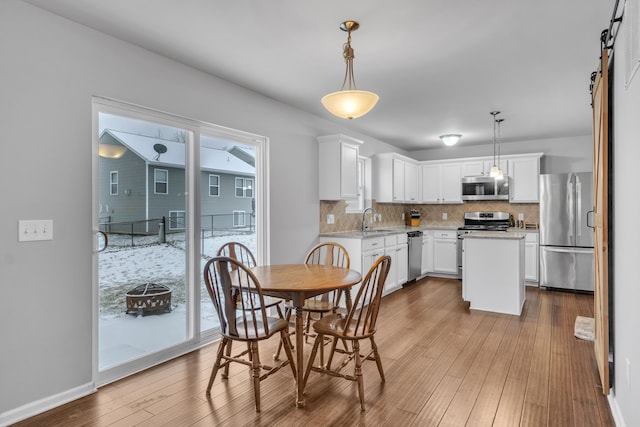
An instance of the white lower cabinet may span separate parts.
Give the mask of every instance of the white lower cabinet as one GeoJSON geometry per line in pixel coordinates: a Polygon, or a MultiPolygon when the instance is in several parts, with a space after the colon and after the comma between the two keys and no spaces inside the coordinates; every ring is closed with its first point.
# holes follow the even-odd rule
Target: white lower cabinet
{"type": "Polygon", "coordinates": [[[434,268],[433,261],[433,240],[434,232],[430,230],[423,231],[422,259],[421,275],[425,275],[429,273],[433,272],[434,268]]]}
{"type": "MultiPolygon", "coordinates": [[[[391,256],[391,268],[384,287],[383,296],[400,288],[408,279],[408,237],[406,233],[395,234],[361,239],[357,238],[344,238],[328,236],[323,236],[319,238],[320,242],[324,242],[333,241],[343,245],[349,254],[350,260],[350,268],[361,273],[363,280],[373,264],[380,256],[387,255],[391,256]]],[[[351,294],[354,299],[360,287],[359,283],[351,288],[351,294]]],[[[340,303],[344,307],[344,300],[340,303]]]]}
{"type": "Polygon", "coordinates": [[[390,270],[385,283],[383,295],[390,293],[400,288],[408,279],[408,237],[406,233],[388,236],[385,237],[385,247],[384,254],[391,257],[391,263],[390,270]]]}
{"type": "Polygon", "coordinates": [[[454,230],[434,230],[433,247],[433,270],[435,273],[458,274],[457,257],[457,232],[454,230]]]}
{"type": "Polygon", "coordinates": [[[525,281],[537,284],[539,281],[538,271],[539,267],[539,234],[536,232],[528,232],[525,239],[525,281]]]}

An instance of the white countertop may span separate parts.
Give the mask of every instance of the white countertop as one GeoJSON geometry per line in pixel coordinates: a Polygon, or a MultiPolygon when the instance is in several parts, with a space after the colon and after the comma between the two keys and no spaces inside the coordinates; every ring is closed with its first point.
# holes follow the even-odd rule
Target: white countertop
{"type": "MultiPolygon", "coordinates": [[[[452,224],[434,224],[422,225],[415,227],[405,226],[372,228],[368,231],[363,232],[358,230],[354,231],[337,232],[333,233],[320,233],[320,237],[348,238],[357,239],[361,239],[381,237],[389,235],[414,231],[439,230],[457,230],[463,224],[454,223],[452,224]]],[[[473,231],[464,235],[465,237],[484,238],[500,238],[517,239],[524,238],[528,232],[538,233],[538,229],[509,228],[507,232],[481,231],[473,231]]]]}

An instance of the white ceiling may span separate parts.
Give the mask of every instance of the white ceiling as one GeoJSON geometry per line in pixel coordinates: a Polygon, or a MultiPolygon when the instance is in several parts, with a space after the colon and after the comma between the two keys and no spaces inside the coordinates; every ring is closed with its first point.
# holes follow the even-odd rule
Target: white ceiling
{"type": "Polygon", "coordinates": [[[322,117],[340,122],[354,130],[410,151],[443,146],[437,136],[449,133],[462,133],[461,145],[483,144],[492,141],[493,127],[490,111],[499,110],[504,121],[501,134],[504,142],[584,135],[591,133],[590,75],[598,65],[600,32],[608,27],[615,0],[394,0],[332,0],[314,1],[292,0],[23,0],[34,5],[322,117]],[[351,35],[357,88],[377,92],[381,101],[368,115],[348,122],[331,116],[320,104],[321,96],[339,89],[345,72],[341,49],[347,34],[337,29],[340,22],[349,19],[360,21],[360,29],[351,35]]]}

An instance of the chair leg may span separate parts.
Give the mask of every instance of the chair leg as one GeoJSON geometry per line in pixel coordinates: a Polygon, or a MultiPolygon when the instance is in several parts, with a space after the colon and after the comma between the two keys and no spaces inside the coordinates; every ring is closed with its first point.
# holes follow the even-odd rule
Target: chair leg
{"type": "Polygon", "coordinates": [[[355,365],[355,370],[354,375],[356,379],[358,385],[358,389],[361,411],[365,411],[364,396],[364,389],[362,371],[362,360],[359,353],[359,341],[354,339],[353,344],[354,359],[355,365]]]}
{"type": "MultiPolygon", "coordinates": [[[[280,341],[277,348],[276,352],[273,357],[274,362],[275,361],[279,360],[281,350],[282,350],[283,343],[284,342],[280,341]]],[[[292,310],[291,309],[287,307],[285,310],[284,318],[287,322],[288,323],[290,322],[292,310]]],[[[290,335],[287,331],[287,339],[292,350],[294,348],[292,343],[290,339],[290,335]]]]}
{"type": "Polygon", "coordinates": [[[251,341],[249,344],[251,350],[252,370],[253,385],[256,410],[256,412],[261,412],[260,403],[260,374],[261,372],[258,349],[258,341],[251,341]]]}
{"type": "MultiPolygon", "coordinates": [[[[331,369],[331,364],[336,350],[337,342],[337,338],[335,335],[332,340],[332,343],[326,366],[326,369],[329,370],[331,369]]],[[[343,338],[343,342],[345,346],[345,350],[347,349],[345,340],[343,338]]]]}
{"type": "Polygon", "coordinates": [[[378,349],[373,336],[371,336],[370,339],[371,345],[377,366],[381,379],[382,382],[385,382],[385,378],[382,365],[380,356],[378,352],[378,349]]]}
{"type": "Polygon", "coordinates": [[[305,343],[307,343],[310,329],[311,319],[311,312],[307,312],[306,322],[305,327],[304,335],[305,339],[305,343]]]}
{"type": "MultiPolygon", "coordinates": [[[[225,354],[227,358],[231,358],[232,346],[233,341],[229,340],[225,340],[227,341],[226,346],[226,352],[225,354]]],[[[222,379],[227,379],[229,374],[229,363],[227,363],[224,368],[222,375],[222,379]]]]}
{"type": "Polygon", "coordinates": [[[206,395],[209,396],[211,391],[211,389],[217,373],[220,367],[221,363],[220,364],[226,345],[228,340],[225,338],[223,338],[220,343],[218,347],[215,363],[214,363],[210,377],[210,379],[206,391],[206,395]]]}
{"type": "Polygon", "coordinates": [[[307,365],[304,376],[303,385],[303,389],[305,388],[307,380],[315,359],[318,348],[324,338],[322,334],[317,334],[307,365]]]}
{"type": "Polygon", "coordinates": [[[297,379],[297,372],[295,363],[293,357],[293,353],[291,347],[289,335],[288,331],[282,329],[281,334],[281,340],[278,346],[283,346],[293,374],[294,379],[297,379]]]}

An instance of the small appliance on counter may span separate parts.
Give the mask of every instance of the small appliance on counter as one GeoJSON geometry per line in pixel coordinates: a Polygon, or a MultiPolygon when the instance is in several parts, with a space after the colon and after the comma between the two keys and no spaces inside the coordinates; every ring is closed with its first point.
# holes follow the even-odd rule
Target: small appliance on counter
{"type": "Polygon", "coordinates": [[[421,215],[419,210],[415,209],[411,209],[407,216],[406,214],[407,221],[407,225],[410,226],[415,227],[420,226],[421,220],[421,215]]]}

